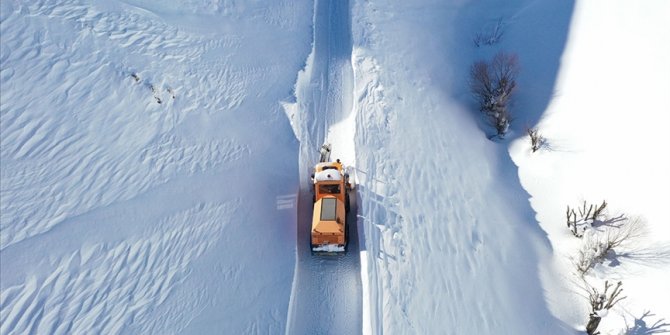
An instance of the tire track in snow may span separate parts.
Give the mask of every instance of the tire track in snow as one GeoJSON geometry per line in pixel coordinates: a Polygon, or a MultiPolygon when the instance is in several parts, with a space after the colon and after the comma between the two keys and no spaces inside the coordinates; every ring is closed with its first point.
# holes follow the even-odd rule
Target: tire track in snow
{"type": "Polygon", "coordinates": [[[355,128],[355,117],[352,113],[353,70],[351,64],[351,30],[349,2],[339,0],[321,1],[317,0],[315,4],[313,49],[304,71],[299,74],[296,89],[297,102],[290,114],[296,136],[301,142],[300,172],[302,177],[298,208],[297,259],[286,330],[286,334],[354,334],[362,332],[362,287],[360,269],[360,254],[357,215],[356,196],[352,197],[351,211],[347,219],[350,225],[350,238],[347,254],[334,257],[312,256],[309,244],[312,208],[313,204],[308,177],[314,164],[318,159],[317,154],[319,146],[326,141],[334,144],[332,158],[341,158],[346,165],[354,164],[355,155],[352,135],[355,128]]]}

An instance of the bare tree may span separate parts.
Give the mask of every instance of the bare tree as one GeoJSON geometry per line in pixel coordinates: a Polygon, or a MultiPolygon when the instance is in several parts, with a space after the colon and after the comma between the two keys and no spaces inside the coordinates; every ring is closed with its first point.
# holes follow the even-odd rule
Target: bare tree
{"type": "Polygon", "coordinates": [[[500,53],[496,54],[490,63],[483,61],[479,61],[473,64],[471,68],[470,88],[475,98],[480,105],[480,111],[486,115],[490,124],[496,129],[498,136],[503,137],[509,128],[510,116],[508,109],[508,105],[516,88],[516,78],[519,72],[518,57],[514,54],[500,53]]]}

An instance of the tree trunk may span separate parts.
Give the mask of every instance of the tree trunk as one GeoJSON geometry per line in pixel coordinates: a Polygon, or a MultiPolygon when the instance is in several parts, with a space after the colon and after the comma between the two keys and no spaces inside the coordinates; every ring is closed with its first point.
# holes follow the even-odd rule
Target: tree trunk
{"type": "Polygon", "coordinates": [[[600,333],[596,331],[602,318],[594,313],[590,315],[590,319],[586,327],[586,331],[588,335],[596,335],[600,333]]]}

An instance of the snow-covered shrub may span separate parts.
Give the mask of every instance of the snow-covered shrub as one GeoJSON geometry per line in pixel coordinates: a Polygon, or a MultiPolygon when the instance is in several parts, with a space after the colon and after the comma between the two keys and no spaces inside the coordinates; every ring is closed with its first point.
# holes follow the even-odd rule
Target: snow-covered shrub
{"type": "Polygon", "coordinates": [[[604,240],[608,250],[629,244],[633,242],[637,239],[643,236],[645,228],[645,221],[639,217],[635,217],[633,218],[626,218],[623,223],[617,226],[607,228],[604,233],[604,240]]]}
{"type": "Polygon", "coordinates": [[[527,128],[527,134],[528,134],[531,141],[531,144],[532,152],[535,152],[544,146],[546,142],[545,138],[541,135],[539,134],[539,130],[536,128],[527,128]]]}
{"type": "Polygon", "coordinates": [[[154,98],[158,104],[160,104],[162,103],[162,99],[160,98],[159,93],[157,89],[153,84],[149,84],[149,87],[153,94],[154,98]]]}
{"type": "Polygon", "coordinates": [[[583,239],[584,243],[579,251],[577,256],[573,261],[578,272],[583,275],[597,264],[602,263],[609,254],[613,254],[616,248],[624,247],[633,244],[636,239],[642,236],[644,230],[642,218],[634,218],[632,219],[625,219],[623,224],[616,226],[608,226],[602,231],[590,230],[585,233],[583,239]]]}
{"type": "Polygon", "coordinates": [[[603,212],[607,205],[605,200],[601,205],[591,204],[587,211],[586,201],[584,201],[582,208],[578,208],[579,214],[579,218],[574,208],[567,206],[566,215],[567,225],[574,236],[582,238],[586,229],[593,226],[594,221],[598,220],[604,213],[603,212]]]}
{"type": "Polygon", "coordinates": [[[481,31],[477,33],[473,39],[473,41],[476,47],[480,47],[482,45],[493,45],[500,41],[503,35],[504,31],[504,25],[501,17],[493,26],[492,26],[481,31]]]}
{"type": "Polygon", "coordinates": [[[596,335],[600,332],[596,332],[601,320],[614,305],[627,297],[619,297],[623,290],[621,281],[619,281],[612,291],[607,291],[614,285],[609,283],[609,281],[605,281],[604,290],[602,293],[596,288],[587,284],[588,299],[591,307],[591,311],[589,315],[589,320],[586,326],[586,331],[588,335],[596,335]]]}
{"type": "Polygon", "coordinates": [[[499,137],[503,137],[508,130],[510,121],[510,115],[508,109],[508,105],[515,90],[516,86],[516,78],[519,72],[518,57],[514,54],[500,53],[496,54],[490,63],[485,61],[479,61],[473,64],[471,68],[470,79],[470,88],[475,98],[480,106],[480,111],[484,113],[488,119],[489,123],[495,128],[499,137]]]}
{"type": "Polygon", "coordinates": [[[597,264],[602,262],[607,254],[611,250],[606,242],[601,239],[600,235],[594,232],[590,234],[585,234],[584,241],[581,248],[578,252],[577,258],[573,260],[573,262],[578,272],[583,275],[597,264]]]}

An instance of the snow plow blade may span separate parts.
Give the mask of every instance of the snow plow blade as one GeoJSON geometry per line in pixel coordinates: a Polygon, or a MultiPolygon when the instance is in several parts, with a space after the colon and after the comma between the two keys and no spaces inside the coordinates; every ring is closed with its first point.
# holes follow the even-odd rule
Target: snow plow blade
{"type": "Polygon", "coordinates": [[[317,255],[340,255],[346,253],[346,250],[345,245],[328,244],[326,245],[312,245],[311,248],[312,254],[317,255]]]}

